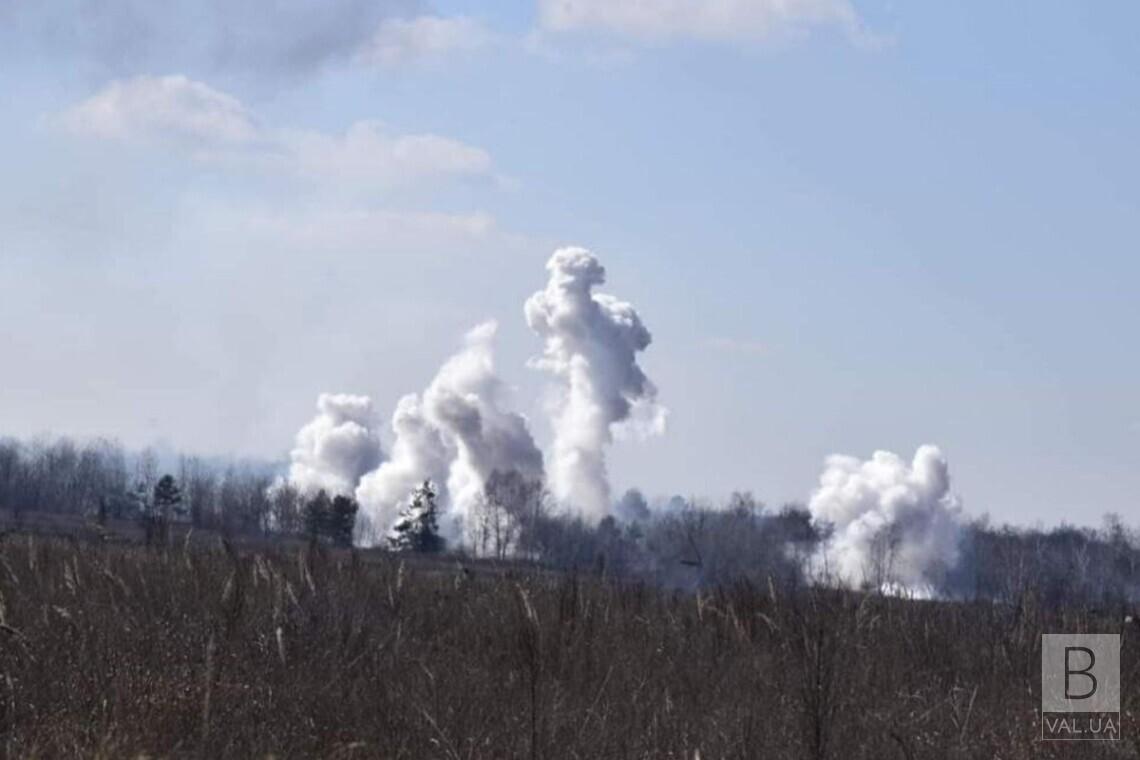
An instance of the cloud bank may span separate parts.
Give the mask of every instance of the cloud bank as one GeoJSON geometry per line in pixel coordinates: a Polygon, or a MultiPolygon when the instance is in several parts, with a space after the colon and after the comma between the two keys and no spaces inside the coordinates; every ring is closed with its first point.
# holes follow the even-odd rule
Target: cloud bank
{"type": "Polygon", "coordinates": [[[173,0],[157,3],[128,0],[44,0],[32,3],[0,2],[0,51],[64,54],[121,74],[142,68],[180,66],[238,75],[289,79],[311,74],[339,61],[350,60],[368,41],[375,30],[391,18],[414,16],[421,8],[419,0],[275,0],[270,7],[255,0],[173,0]]]}
{"type": "Polygon", "coordinates": [[[491,158],[485,150],[436,134],[397,134],[375,120],[356,121],[341,134],[305,129],[263,126],[236,97],[181,75],[160,76],[142,76],[115,81],[59,115],[57,122],[71,134],[126,143],[140,143],[184,151],[194,160],[241,168],[280,173],[318,182],[388,188],[450,178],[489,176],[492,168],[491,158]]]}
{"type": "Polygon", "coordinates": [[[538,0],[540,27],[554,31],[596,31],[651,41],[663,41],[680,38],[708,41],[757,41],[781,34],[802,32],[813,27],[833,26],[855,32],[861,24],[849,0],[538,0]]]}
{"type": "Polygon", "coordinates": [[[475,51],[494,42],[494,35],[480,22],[472,18],[460,16],[451,17],[423,15],[410,18],[398,18],[387,20],[380,25],[370,39],[358,52],[357,59],[363,63],[380,65],[388,67],[440,59],[450,54],[475,51]]]}

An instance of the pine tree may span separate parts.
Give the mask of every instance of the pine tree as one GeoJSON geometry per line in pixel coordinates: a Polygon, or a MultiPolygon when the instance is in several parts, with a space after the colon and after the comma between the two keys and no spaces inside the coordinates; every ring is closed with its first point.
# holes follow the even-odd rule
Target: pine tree
{"type": "Polygon", "coordinates": [[[182,515],[182,497],[181,492],[173,476],[167,473],[156,483],[153,494],[153,508],[156,516],[164,520],[170,520],[171,514],[182,515]]]}
{"type": "Polygon", "coordinates": [[[167,474],[158,480],[148,494],[146,479],[140,479],[133,497],[139,512],[140,522],[145,532],[145,540],[147,545],[154,543],[165,544],[169,542],[169,528],[172,513],[180,513],[180,506],[182,502],[181,492],[173,476],[167,474]]]}
{"type": "Polygon", "coordinates": [[[388,536],[389,547],[395,551],[413,551],[421,553],[439,553],[445,548],[445,541],[438,533],[438,509],[435,501],[436,495],[429,480],[425,482],[413,491],[410,504],[402,511],[388,536]]]}
{"type": "Polygon", "coordinates": [[[322,489],[305,504],[304,517],[305,531],[311,538],[317,538],[326,534],[332,510],[332,503],[327,493],[322,489]]]}
{"type": "Polygon", "coordinates": [[[351,546],[356,517],[359,508],[357,502],[352,498],[342,495],[337,495],[332,501],[326,527],[328,535],[334,544],[341,546],[351,546]]]}

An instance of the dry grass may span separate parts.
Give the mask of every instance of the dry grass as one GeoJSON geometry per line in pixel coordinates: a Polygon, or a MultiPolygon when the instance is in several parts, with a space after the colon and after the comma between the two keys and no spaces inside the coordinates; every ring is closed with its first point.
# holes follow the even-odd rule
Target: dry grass
{"type": "MultiPolygon", "coordinates": [[[[474,573],[444,562],[431,565],[340,552],[180,547],[167,551],[8,535],[0,546],[0,740],[8,756],[101,756],[501,758],[798,758],[1061,757],[1071,746],[1035,744],[1041,631],[1116,631],[1118,626],[1086,610],[1046,612],[1028,600],[1021,607],[911,602],[817,590],[791,592],[742,585],[699,597],[585,578],[515,571],[474,573]]],[[[1124,741],[1115,746],[1121,755],[1134,756],[1137,661],[1126,636],[1124,741]]],[[[1082,747],[1082,756],[1110,755],[1106,748],[1082,747]]]]}

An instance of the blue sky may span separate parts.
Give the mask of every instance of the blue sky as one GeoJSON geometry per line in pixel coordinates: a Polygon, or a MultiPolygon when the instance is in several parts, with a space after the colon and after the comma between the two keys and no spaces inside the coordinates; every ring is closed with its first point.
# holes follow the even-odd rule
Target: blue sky
{"type": "Polygon", "coordinates": [[[401,394],[422,388],[467,328],[490,316],[500,321],[499,366],[542,441],[549,437],[539,401],[546,380],[524,364],[542,348],[522,320],[522,302],[544,283],[543,263],[557,245],[576,244],[595,250],[610,271],[607,290],[635,304],[655,338],[643,361],[671,415],[666,436],[615,445],[609,464],[616,487],[717,497],[744,488],[771,502],[808,497],[826,455],[940,444],[967,510],[1019,523],[1095,522],[1108,510],[1137,521],[1140,385],[1137,233],[1140,53],[1134,43],[1140,7],[1126,3],[914,3],[776,0],[549,0],[488,4],[348,0],[163,4],[0,1],[0,156],[0,425],[3,434],[113,435],[136,447],[157,440],[196,451],[282,456],[322,390],[366,392],[386,411],[401,394]]]}

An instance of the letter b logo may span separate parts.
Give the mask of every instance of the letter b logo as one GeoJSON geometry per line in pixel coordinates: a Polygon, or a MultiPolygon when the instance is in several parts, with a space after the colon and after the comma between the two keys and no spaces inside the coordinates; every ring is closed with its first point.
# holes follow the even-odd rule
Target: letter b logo
{"type": "Polygon", "coordinates": [[[1095,653],[1087,647],[1081,646],[1065,646],[1065,698],[1079,700],[1091,698],[1095,694],[1098,683],[1097,678],[1091,672],[1095,664],[1095,653]],[[1078,694],[1073,692],[1071,688],[1073,676],[1082,676],[1091,682],[1090,688],[1086,692],[1078,694]],[[1074,669],[1071,657],[1075,653],[1083,653],[1087,658],[1087,666],[1082,669],[1074,669]]]}
{"type": "Polygon", "coordinates": [[[1119,660],[1120,640],[1118,634],[1042,634],[1042,712],[1118,712],[1120,700],[1120,679],[1119,660]]]}

